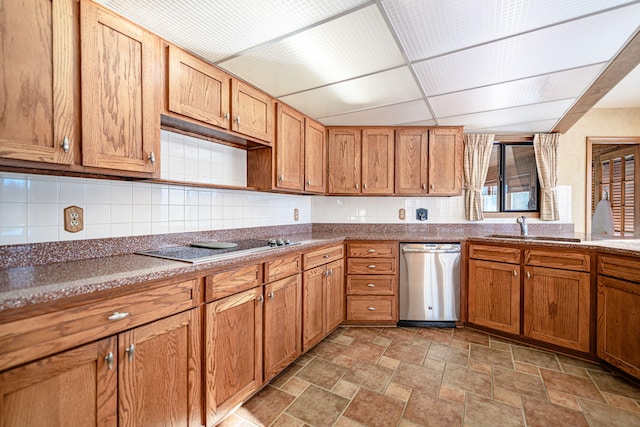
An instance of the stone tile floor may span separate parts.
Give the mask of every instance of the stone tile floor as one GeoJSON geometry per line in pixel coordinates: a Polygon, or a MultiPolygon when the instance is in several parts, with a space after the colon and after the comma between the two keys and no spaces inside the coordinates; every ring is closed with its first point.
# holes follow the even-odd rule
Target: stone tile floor
{"type": "Polygon", "coordinates": [[[419,426],[545,426],[640,426],[640,389],[599,365],[508,341],[469,328],[449,329],[419,328],[353,328],[341,327],[290,366],[222,423],[221,427],[284,426],[398,426],[402,427],[419,426]]]}

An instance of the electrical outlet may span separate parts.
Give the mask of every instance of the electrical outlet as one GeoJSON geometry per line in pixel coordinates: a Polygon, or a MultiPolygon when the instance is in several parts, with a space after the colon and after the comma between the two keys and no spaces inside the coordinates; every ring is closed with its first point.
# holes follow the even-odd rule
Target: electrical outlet
{"type": "Polygon", "coordinates": [[[71,206],[64,209],[64,229],[69,232],[74,233],[81,231],[84,227],[83,214],[83,209],[79,207],[75,206],[71,206]]]}
{"type": "Polygon", "coordinates": [[[401,220],[405,220],[406,218],[406,212],[404,208],[400,208],[399,211],[399,219],[401,220]]]}
{"type": "Polygon", "coordinates": [[[298,221],[299,219],[299,211],[296,207],[294,210],[294,221],[298,221]]]}

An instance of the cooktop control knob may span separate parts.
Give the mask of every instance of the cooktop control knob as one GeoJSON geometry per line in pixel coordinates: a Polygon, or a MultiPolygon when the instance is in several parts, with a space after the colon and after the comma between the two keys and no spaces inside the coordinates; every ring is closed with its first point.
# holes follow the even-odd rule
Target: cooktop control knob
{"type": "Polygon", "coordinates": [[[284,242],[285,245],[288,245],[292,242],[288,239],[285,239],[284,242]]]}
{"type": "Polygon", "coordinates": [[[283,239],[278,239],[277,238],[276,243],[278,246],[283,246],[285,243],[283,239]]]}
{"type": "Polygon", "coordinates": [[[268,243],[267,241],[268,246],[273,247],[277,246],[277,243],[275,239],[268,239],[268,243]]]}

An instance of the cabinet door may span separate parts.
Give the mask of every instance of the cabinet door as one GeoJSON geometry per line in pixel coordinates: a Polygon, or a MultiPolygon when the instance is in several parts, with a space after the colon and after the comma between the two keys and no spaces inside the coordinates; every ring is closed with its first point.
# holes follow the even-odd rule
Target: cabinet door
{"type": "Polygon", "coordinates": [[[160,105],[159,101],[160,61],[161,51],[159,38],[89,1],[82,0],[81,8],[82,103],[82,152],[84,165],[117,170],[151,173],[159,171],[160,105]]]}
{"type": "Polygon", "coordinates": [[[636,283],[600,276],[598,276],[598,293],[597,302],[598,312],[597,355],[604,360],[640,379],[640,330],[637,326],[640,321],[640,286],[636,283]]]}
{"type": "Polygon", "coordinates": [[[524,335],[536,339],[569,348],[589,352],[590,306],[590,278],[589,273],[527,266],[525,270],[524,291],[524,335]]]}
{"type": "Polygon", "coordinates": [[[270,144],[273,144],[274,116],[274,100],[266,94],[241,81],[232,78],[232,130],[239,133],[261,140],[270,144]]]}
{"type": "Polygon", "coordinates": [[[375,194],[393,194],[394,190],[394,138],[393,129],[364,129],[362,132],[362,193],[375,194]]]}
{"type": "Polygon", "coordinates": [[[344,321],[345,315],[345,290],[344,267],[344,260],[338,260],[327,265],[326,296],[325,300],[326,318],[326,329],[325,334],[327,334],[340,325],[344,321]]]}
{"type": "Polygon", "coordinates": [[[263,304],[262,287],[257,287],[206,305],[205,363],[206,367],[205,379],[206,383],[206,426],[212,426],[236,406],[258,389],[262,383],[262,308],[263,304]]]}
{"type": "Polygon", "coordinates": [[[265,381],[269,380],[299,356],[301,351],[301,274],[296,275],[265,285],[264,328],[264,377],[265,381]]]}
{"type": "Polygon", "coordinates": [[[170,46],[168,54],[168,107],[169,111],[216,126],[228,129],[230,125],[230,94],[231,76],[205,62],[198,59],[174,46],[170,46]]]}
{"type": "Polygon", "coordinates": [[[458,129],[442,129],[436,128],[429,130],[429,165],[428,170],[429,194],[438,195],[460,195],[462,190],[463,144],[462,137],[458,129]]]}
{"type": "Polygon", "coordinates": [[[303,273],[302,312],[302,351],[306,351],[318,342],[323,338],[327,329],[326,325],[325,306],[327,274],[328,271],[325,265],[309,269],[303,273]]]}
{"type": "Polygon", "coordinates": [[[396,152],[395,173],[395,192],[399,194],[427,194],[428,180],[427,170],[428,160],[428,149],[429,134],[427,130],[422,130],[408,129],[406,130],[397,130],[395,148],[396,152]]]}
{"type": "Polygon", "coordinates": [[[326,188],[325,184],[326,170],[326,130],[324,126],[312,120],[305,118],[305,191],[315,193],[324,193],[326,188]]]}
{"type": "Polygon", "coordinates": [[[304,188],[304,139],[305,131],[304,116],[300,113],[278,102],[277,109],[276,131],[277,135],[275,148],[276,154],[276,174],[275,187],[280,189],[297,190],[302,191],[304,188]]]}
{"type": "Polygon", "coordinates": [[[0,423],[4,426],[117,426],[117,393],[116,360],[110,366],[104,357],[116,355],[116,337],[112,337],[0,373],[0,423]]]}
{"type": "Polygon", "coordinates": [[[519,265],[476,260],[469,260],[468,295],[468,322],[515,334],[520,334],[520,288],[519,265]]]}
{"type": "Polygon", "coordinates": [[[360,129],[329,129],[328,150],[328,193],[337,194],[360,194],[361,170],[361,133],[360,129]]]}
{"type": "Polygon", "coordinates": [[[0,37],[2,44],[0,51],[0,130],[0,157],[12,159],[65,164],[71,164],[74,159],[74,152],[79,142],[77,120],[79,112],[76,97],[79,81],[77,56],[78,8],[75,0],[34,0],[26,1],[0,0],[0,37]],[[66,138],[68,145],[66,152],[62,144],[66,138]]]}
{"type": "Polygon", "coordinates": [[[200,348],[201,344],[200,331],[200,313],[198,309],[193,309],[120,334],[118,338],[118,365],[119,426],[167,425],[184,426],[198,426],[202,424],[200,409],[201,390],[200,381],[201,375],[200,348]]]}

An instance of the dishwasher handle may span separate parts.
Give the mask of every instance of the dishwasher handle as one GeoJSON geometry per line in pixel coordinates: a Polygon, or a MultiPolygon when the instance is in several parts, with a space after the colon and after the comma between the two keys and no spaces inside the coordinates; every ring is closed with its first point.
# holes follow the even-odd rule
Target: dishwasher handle
{"type": "Polygon", "coordinates": [[[402,252],[405,253],[460,253],[460,249],[456,248],[445,249],[423,248],[424,249],[412,248],[402,248],[402,252]]]}

